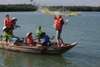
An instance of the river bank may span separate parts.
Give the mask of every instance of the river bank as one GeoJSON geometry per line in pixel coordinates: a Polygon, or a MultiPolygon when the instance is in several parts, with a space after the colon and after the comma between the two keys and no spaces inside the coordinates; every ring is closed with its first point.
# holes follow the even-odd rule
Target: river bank
{"type": "Polygon", "coordinates": [[[11,4],[3,5],[5,4],[1,5],[0,6],[0,12],[11,12],[24,11],[36,11],[37,9],[37,7],[30,4],[11,4]]]}
{"type": "Polygon", "coordinates": [[[46,7],[51,11],[59,11],[57,10],[62,11],[68,11],[66,10],[71,11],[100,11],[100,6],[48,6],[50,7],[46,7]]]}
{"type": "MultiPolygon", "coordinates": [[[[24,11],[37,11],[39,7],[40,9],[40,7],[34,5],[28,4],[1,4],[0,7],[0,12],[11,12],[24,11]]],[[[50,10],[51,11],[59,11],[64,10],[67,11],[65,10],[72,11],[100,11],[100,6],[95,7],[97,6],[43,6],[41,7],[46,8],[50,10]]]]}

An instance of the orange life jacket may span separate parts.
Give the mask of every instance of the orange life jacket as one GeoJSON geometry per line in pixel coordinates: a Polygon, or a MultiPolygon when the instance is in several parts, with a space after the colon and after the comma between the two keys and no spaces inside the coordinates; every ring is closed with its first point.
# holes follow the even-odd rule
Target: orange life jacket
{"type": "Polygon", "coordinates": [[[7,28],[11,28],[13,24],[11,19],[9,19],[5,18],[4,20],[4,24],[7,28]]]}
{"type": "Polygon", "coordinates": [[[27,38],[26,36],[26,43],[29,44],[33,44],[34,43],[33,38],[32,36],[28,36],[27,38]]]}
{"type": "Polygon", "coordinates": [[[63,26],[62,22],[62,18],[57,18],[59,19],[55,19],[54,22],[54,26],[56,29],[57,30],[61,30],[62,28],[62,24],[63,26]]]}

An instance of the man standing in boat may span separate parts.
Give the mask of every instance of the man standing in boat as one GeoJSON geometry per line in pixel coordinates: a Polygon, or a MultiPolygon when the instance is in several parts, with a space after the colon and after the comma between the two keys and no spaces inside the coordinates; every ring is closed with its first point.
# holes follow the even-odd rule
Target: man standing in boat
{"type": "Polygon", "coordinates": [[[61,37],[62,30],[64,22],[64,21],[61,15],[57,15],[59,16],[55,16],[54,19],[54,27],[56,31],[56,36],[57,46],[60,47],[61,47],[61,44],[63,46],[64,45],[63,41],[61,37]]]}
{"type": "Polygon", "coordinates": [[[8,14],[5,16],[4,23],[3,31],[4,35],[3,33],[4,37],[4,40],[8,41],[9,40],[10,40],[13,33],[11,29],[12,25],[12,21],[10,16],[8,14]]]}
{"type": "Polygon", "coordinates": [[[8,14],[5,16],[4,23],[3,31],[4,35],[3,33],[4,37],[4,41],[5,39],[8,43],[10,41],[13,36],[13,33],[14,27],[16,23],[17,19],[15,18],[11,18],[8,14]]]}

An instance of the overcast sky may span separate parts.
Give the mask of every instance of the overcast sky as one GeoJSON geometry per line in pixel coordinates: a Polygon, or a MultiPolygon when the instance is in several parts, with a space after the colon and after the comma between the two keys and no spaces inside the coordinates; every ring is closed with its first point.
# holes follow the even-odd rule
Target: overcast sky
{"type": "MultiPolygon", "coordinates": [[[[48,5],[87,5],[96,6],[100,5],[100,0],[33,0],[36,4],[45,5],[43,4],[48,5]]],[[[0,0],[0,4],[17,4],[30,3],[31,0],[0,0]]]]}

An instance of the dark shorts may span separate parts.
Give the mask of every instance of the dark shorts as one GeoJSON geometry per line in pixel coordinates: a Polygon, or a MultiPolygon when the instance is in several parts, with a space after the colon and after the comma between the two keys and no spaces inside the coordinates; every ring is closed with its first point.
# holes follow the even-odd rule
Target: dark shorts
{"type": "Polygon", "coordinates": [[[61,32],[63,31],[59,30],[56,30],[56,39],[60,39],[61,37],[61,32]]]}
{"type": "Polygon", "coordinates": [[[11,28],[7,28],[2,31],[5,32],[10,35],[13,35],[13,29],[11,28]]]}

